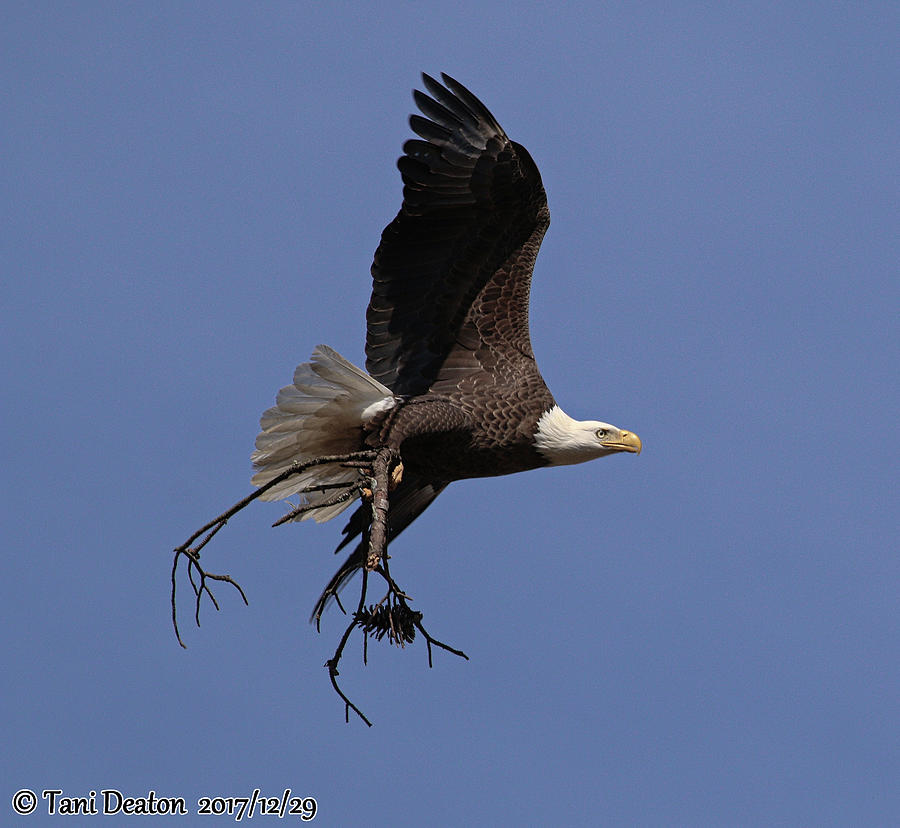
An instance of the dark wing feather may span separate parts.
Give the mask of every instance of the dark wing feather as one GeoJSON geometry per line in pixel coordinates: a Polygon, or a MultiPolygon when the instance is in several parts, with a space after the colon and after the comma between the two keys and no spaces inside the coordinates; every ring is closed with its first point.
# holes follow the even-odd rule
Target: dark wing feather
{"type": "MultiPolygon", "coordinates": [[[[359,536],[360,541],[326,586],[314,607],[311,620],[318,622],[330,601],[353,575],[361,568],[367,550],[368,530],[371,520],[371,504],[362,504],[355,511],[342,531],[344,536],[336,549],[335,554],[359,536]]],[[[421,514],[448,484],[428,482],[414,474],[407,472],[395,491],[391,493],[388,522],[388,542],[395,538],[421,514]]]]}
{"type": "MultiPolygon", "coordinates": [[[[400,395],[419,395],[434,386],[452,349],[462,344],[470,353],[483,343],[473,333],[492,329],[471,316],[487,308],[508,320],[503,329],[525,339],[511,344],[514,350],[531,355],[527,324],[529,279],[537,249],[550,218],[539,173],[527,150],[511,141],[485,106],[458,82],[443,74],[444,85],[423,74],[427,94],[414,92],[415,102],[425,117],[411,115],[410,125],[419,138],[407,141],[398,164],[404,183],[404,202],[398,215],[385,229],[372,266],[373,290],[367,313],[367,372],[400,395]],[[503,290],[504,307],[474,301],[501,269],[507,283],[512,275],[523,284],[521,290],[503,290]],[[458,342],[461,337],[479,341],[458,342]],[[465,322],[469,332],[460,333],[465,322]]],[[[477,360],[464,370],[478,370],[477,360]]]]}

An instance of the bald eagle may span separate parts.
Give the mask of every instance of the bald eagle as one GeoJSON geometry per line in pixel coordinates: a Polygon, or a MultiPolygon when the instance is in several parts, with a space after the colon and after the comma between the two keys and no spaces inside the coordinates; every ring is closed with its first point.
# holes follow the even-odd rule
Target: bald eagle
{"type": "MultiPolygon", "coordinates": [[[[401,210],[383,232],[371,269],[373,288],[366,316],[365,372],[323,344],[294,372],[293,383],[279,390],[275,406],[264,412],[254,454],[253,485],[264,486],[298,461],[390,446],[402,461],[402,477],[390,497],[387,525],[388,541],[401,533],[452,481],[514,473],[544,466],[578,463],[619,452],[640,453],[642,441],[633,433],[601,421],[572,419],[558,406],[538,370],[530,341],[528,315],[531,276],[541,242],[549,223],[549,210],[539,171],[527,150],[509,138],[485,106],[459,82],[442,73],[443,84],[423,74],[425,92],[413,92],[420,115],[412,114],[409,125],[419,138],[406,141],[398,165],[404,185],[401,210]]],[[[296,519],[332,520],[358,498],[361,470],[336,463],[314,466],[277,484],[262,495],[268,501],[300,494],[307,508],[296,519]],[[343,489],[349,497],[335,503],[334,492],[343,489]]],[[[329,600],[364,564],[372,509],[361,503],[348,521],[337,551],[359,538],[359,542],[325,588],[312,615],[318,621],[329,600]]]]}

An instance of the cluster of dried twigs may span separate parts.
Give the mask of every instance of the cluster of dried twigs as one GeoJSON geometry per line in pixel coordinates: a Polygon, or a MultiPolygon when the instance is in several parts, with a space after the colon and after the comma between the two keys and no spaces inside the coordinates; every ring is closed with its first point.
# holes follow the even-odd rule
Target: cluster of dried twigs
{"type": "MultiPolygon", "coordinates": [[[[296,463],[193,533],[186,542],[175,548],[171,576],[172,621],[179,645],[186,648],[179,631],[176,606],[176,575],[181,556],[187,559],[188,578],[195,596],[194,622],[199,626],[200,607],[204,593],[218,611],[219,605],[207,581],[229,582],[239,592],[245,604],[249,603],[243,589],[231,576],[209,572],[200,563],[200,551],[224,527],[228,520],[278,483],[311,467],[324,464],[340,464],[361,469],[358,491],[348,491],[343,484],[333,497],[315,504],[316,508],[346,501],[360,495],[371,500],[372,520],[366,535],[368,546],[358,605],[331,659],[326,662],[332,686],[345,704],[345,718],[348,722],[351,708],[369,727],[371,722],[341,689],[337,680],[339,664],[347,641],[355,628],[361,629],[364,635],[363,662],[367,663],[367,644],[370,635],[380,641],[386,634],[390,643],[402,646],[413,642],[416,629],[421,633],[427,644],[429,668],[432,666],[432,644],[468,660],[466,654],[431,637],[421,624],[422,613],[411,609],[408,604],[409,598],[391,577],[388,566],[387,543],[387,522],[391,471],[397,459],[392,449],[382,449],[319,457],[304,463],[296,463]],[[369,575],[374,572],[381,576],[387,585],[387,592],[379,602],[366,607],[369,575]]],[[[272,525],[277,526],[290,521],[313,507],[301,504],[272,525]]],[[[309,490],[320,492],[326,487],[317,486],[309,490]]]]}

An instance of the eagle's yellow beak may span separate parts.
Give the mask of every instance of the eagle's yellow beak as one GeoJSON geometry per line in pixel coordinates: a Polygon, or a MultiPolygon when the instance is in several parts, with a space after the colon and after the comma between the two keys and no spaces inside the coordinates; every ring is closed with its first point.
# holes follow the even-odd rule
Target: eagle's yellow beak
{"type": "Polygon", "coordinates": [[[601,441],[601,445],[605,448],[616,451],[624,451],[639,454],[642,448],[642,444],[640,438],[635,433],[628,431],[620,431],[618,438],[601,441]]]}

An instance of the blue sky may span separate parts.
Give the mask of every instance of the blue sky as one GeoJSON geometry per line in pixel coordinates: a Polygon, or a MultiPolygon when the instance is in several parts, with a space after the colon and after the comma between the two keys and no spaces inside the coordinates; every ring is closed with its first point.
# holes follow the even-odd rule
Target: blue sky
{"type": "MultiPolygon", "coordinates": [[[[4,805],[18,788],[184,796],[300,793],[318,798],[320,825],[525,824],[610,825],[895,824],[900,817],[900,630],[897,611],[898,117],[900,110],[896,3],[661,3],[509,4],[115,3],[7,3],[0,15],[0,257],[3,273],[3,651],[4,805]],[[203,553],[208,567],[237,577],[251,604],[220,588],[221,612],[204,605],[199,630],[182,604],[183,652],[169,625],[171,547],[247,492],[258,417],[319,341],[361,363],[372,251],[400,202],[398,156],[420,71],[449,72],[471,88],[540,165],[554,218],[537,263],[530,325],[540,366],[559,403],[575,417],[607,420],[640,433],[645,452],[573,467],[453,485],[392,548],[392,567],[434,635],[468,652],[469,663],[439,652],[430,671],[421,641],[402,651],[373,643],[367,668],[352,644],[341,667],[344,687],[375,724],[346,723],[323,666],[345,625],[330,615],[318,636],[306,618],[333,567],[339,523],[268,528],[283,507],[258,503],[235,519],[203,553]]],[[[27,824],[49,822],[43,802],[27,824]]]]}

